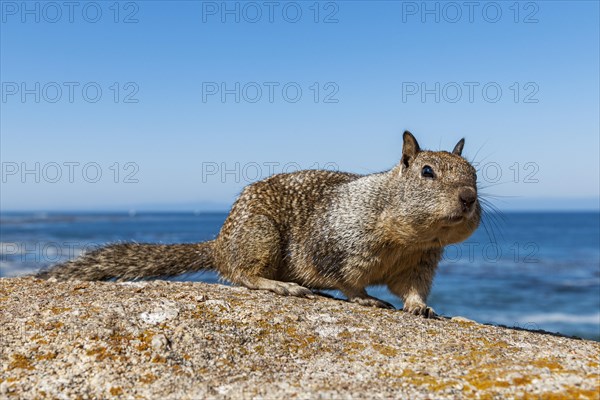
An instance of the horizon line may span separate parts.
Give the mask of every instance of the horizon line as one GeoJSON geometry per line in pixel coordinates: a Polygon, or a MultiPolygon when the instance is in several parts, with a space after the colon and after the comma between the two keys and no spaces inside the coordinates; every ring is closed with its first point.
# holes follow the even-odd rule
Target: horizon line
{"type": "MultiPolygon", "coordinates": [[[[0,214],[7,213],[11,214],[22,213],[35,213],[39,214],[48,213],[88,213],[93,214],[116,213],[130,214],[147,213],[198,214],[221,214],[230,212],[232,208],[222,209],[195,209],[191,208],[187,209],[178,209],[174,208],[170,209],[134,208],[111,208],[107,209],[12,209],[4,210],[0,209],[0,214]]],[[[501,213],[593,213],[600,213],[600,207],[598,208],[544,208],[540,209],[526,208],[517,208],[493,210],[486,211],[486,213],[496,214],[501,213]]]]}

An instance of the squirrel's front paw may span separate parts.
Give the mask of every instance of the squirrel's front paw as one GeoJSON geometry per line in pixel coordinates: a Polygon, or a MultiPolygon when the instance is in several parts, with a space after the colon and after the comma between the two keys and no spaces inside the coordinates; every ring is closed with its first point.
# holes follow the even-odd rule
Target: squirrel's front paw
{"type": "Polygon", "coordinates": [[[408,304],[404,306],[403,311],[408,312],[414,315],[418,315],[423,316],[426,318],[435,318],[438,316],[432,308],[428,307],[424,304],[408,304]]]}

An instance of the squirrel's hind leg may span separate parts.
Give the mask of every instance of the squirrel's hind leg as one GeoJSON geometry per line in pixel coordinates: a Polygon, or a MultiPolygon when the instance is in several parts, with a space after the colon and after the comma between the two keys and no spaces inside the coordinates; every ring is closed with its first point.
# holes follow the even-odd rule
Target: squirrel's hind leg
{"type": "Polygon", "coordinates": [[[221,253],[227,255],[218,270],[223,277],[233,283],[257,290],[268,290],[281,295],[303,297],[313,297],[312,291],[293,282],[285,282],[272,279],[282,274],[277,270],[283,268],[280,250],[280,236],[279,231],[270,218],[260,214],[256,214],[247,218],[244,224],[236,228],[234,232],[225,235],[222,239],[221,246],[226,250],[221,253]]]}
{"type": "Polygon", "coordinates": [[[268,290],[276,293],[280,295],[313,298],[314,296],[313,292],[309,289],[292,282],[285,282],[268,279],[260,277],[244,277],[238,282],[242,285],[250,289],[263,290],[268,290]]]}

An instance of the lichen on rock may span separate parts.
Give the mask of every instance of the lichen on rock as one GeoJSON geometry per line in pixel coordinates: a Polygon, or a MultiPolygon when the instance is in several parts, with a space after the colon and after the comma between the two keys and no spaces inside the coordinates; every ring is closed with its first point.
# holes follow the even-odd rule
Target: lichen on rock
{"type": "Polygon", "coordinates": [[[280,296],[267,292],[203,283],[154,281],[131,285],[108,282],[51,282],[28,278],[0,279],[0,397],[5,398],[156,398],[179,399],[218,398],[449,398],[495,398],[516,397],[582,399],[597,399],[600,388],[599,360],[600,343],[538,332],[484,325],[461,318],[428,320],[395,310],[372,309],[330,298],[305,299],[280,296]]]}

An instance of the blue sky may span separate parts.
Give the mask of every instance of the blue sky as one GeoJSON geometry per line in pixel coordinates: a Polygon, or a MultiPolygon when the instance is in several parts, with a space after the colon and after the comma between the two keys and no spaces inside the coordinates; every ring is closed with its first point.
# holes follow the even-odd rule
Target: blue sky
{"type": "Polygon", "coordinates": [[[493,2],[475,2],[471,11],[461,2],[360,2],[278,2],[270,15],[269,2],[228,2],[225,11],[222,2],[178,1],[96,2],[75,2],[71,11],[61,2],[2,2],[0,50],[2,188],[0,196],[2,210],[226,209],[245,184],[274,172],[322,166],[366,174],[390,168],[401,156],[401,131],[411,129],[424,148],[450,150],[460,137],[466,137],[465,157],[479,162],[481,183],[503,209],[599,209],[599,10],[597,1],[493,2]]]}

